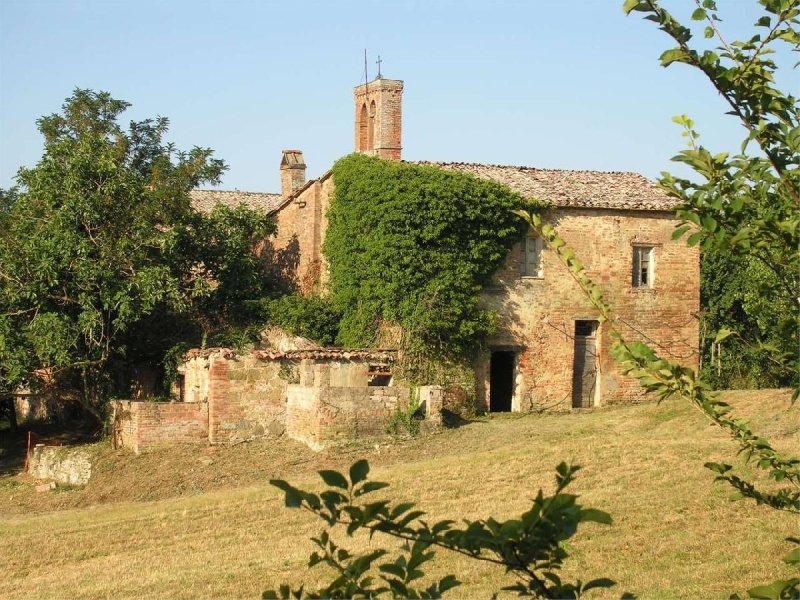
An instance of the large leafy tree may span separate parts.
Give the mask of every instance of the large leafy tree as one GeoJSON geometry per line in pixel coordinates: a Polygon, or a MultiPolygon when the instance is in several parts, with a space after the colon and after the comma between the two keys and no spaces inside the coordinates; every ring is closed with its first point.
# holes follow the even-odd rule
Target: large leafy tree
{"type": "Polygon", "coordinates": [[[81,391],[86,408],[98,415],[115,359],[136,360],[151,332],[168,330],[178,314],[185,320],[202,322],[201,330],[222,324],[244,297],[262,292],[256,277],[257,260],[251,253],[255,239],[272,231],[268,218],[245,210],[219,209],[208,218],[195,212],[190,205],[189,190],[203,183],[216,184],[226,167],[207,147],[181,152],[163,140],[169,123],[164,117],[131,123],[126,130],[117,121],[129,104],[107,94],[78,89],[65,102],[62,112],[41,118],[37,124],[44,137],[44,155],[35,167],[19,169],[17,191],[3,193],[0,214],[3,224],[0,251],[0,385],[7,391],[23,383],[35,384],[42,374],[75,384],[81,391]]]}

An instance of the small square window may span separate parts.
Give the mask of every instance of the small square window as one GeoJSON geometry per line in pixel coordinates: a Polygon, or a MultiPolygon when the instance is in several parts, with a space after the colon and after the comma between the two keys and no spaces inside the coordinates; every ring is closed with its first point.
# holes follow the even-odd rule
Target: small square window
{"type": "Polygon", "coordinates": [[[542,238],[538,237],[525,237],[521,243],[520,270],[521,276],[543,278],[542,259],[542,249],[543,247],[542,238]]]}
{"type": "Polygon", "coordinates": [[[654,248],[651,246],[633,246],[633,253],[632,278],[632,286],[635,288],[652,288],[654,279],[654,248]]]}

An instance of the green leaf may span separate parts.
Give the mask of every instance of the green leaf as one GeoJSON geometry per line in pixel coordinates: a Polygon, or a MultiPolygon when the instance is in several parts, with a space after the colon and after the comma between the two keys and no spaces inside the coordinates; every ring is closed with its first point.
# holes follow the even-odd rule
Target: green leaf
{"type": "Polygon", "coordinates": [[[706,19],[707,15],[707,13],[705,9],[702,8],[698,8],[692,13],[691,18],[692,20],[699,21],[706,19]]]}
{"type": "Polygon", "coordinates": [[[676,227],[671,236],[671,240],[676,240],[683,236],[686,232],[693,228],[691,227],[693,226],[686,224],[676,227]]]}
{"type": "Polygon", "coordinates": [[[646,10],[647,7],[645,3],[640,0],[625,0],[622,10],[627,15],[634,11],[641,11],[646,10]]]}
{"type": "Polygon", "coordinates": [[[592,589],[605,588],[610,588],[617,584],[615,581],[608,578],[599,578],[586,582],[581,588],[581,592],[585,592],[592,589]]]}
{"type": "Polygon", "coordinates": [[[715,343],[719,343],[726,339],[735,333],[735,332],[728,329],[722,328],[717,333],[714,339],[715,343]]]}
{"type": "Polygon", "coordinates": [[[386,573],[396,576],[402,580],[405,576],[405,569],[401,566],[391,563],[379,565],[379,571],[386,573]]]}
{"type": "Polygon", "coordinates": [[[680,48],[676,48],[665,51],[660,57],[661,65],[665,67],[675,62],[687,62],[689,56],[686,51],[680,48]]]}
{"type": "Polygon", "coordinates": [[[782,559],[785,563],[793,565],[800,564],[800,546],[790,552],[782,559]]]}
{"type": "Polygon", "coordinates": [[[347,490],[349,486],[346,478],[339,472],[331,470],[320,470],[318,473],[325,483],[329,486],[336,487],[347,490]]]}
{"type": "Polygon", "coordinates": [[[354,486],[367,478],[370,469],[368,461],[363,458],[352,465],[349,470],[350,480],[353,485],[354,486]]]}
{"type": "Polygon", "coordinates": [[[695,232],[688,237],[687,241],[687,245],[690,247],[697,245],[703,238],[703,233],[699,232],[695,232]]]}
{"type": "Polygon", "coordinates": [[[439,581],[438,588],[439,592],[443,593],[462,584],[455,576],[451,574],[446,576],[439,581]]]}
{"type": "Polygon", "coordinates": [[[798,579],[792,579],[790,580],[777,580],[769,584],[755,587],[749,589],[748,593],[751,598],[762,600],[782,600],[784,591],[791,589],[792,586],[796,586],[800,580],[798,579]]]}
{"type": "Polygon", "coordinates": [[[301,506],[302,502],[302,497],[299,491],[295,489],[291,489],[285,492],[285,506],[291,508],[296,508],[301,506]]]}

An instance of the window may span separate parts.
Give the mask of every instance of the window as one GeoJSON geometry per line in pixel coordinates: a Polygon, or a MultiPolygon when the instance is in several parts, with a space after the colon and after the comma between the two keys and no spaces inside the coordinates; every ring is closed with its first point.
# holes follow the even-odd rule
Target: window
{"type": "Polygon", "coordinates": [[[633,246],[633,261],[632,284],[633,288],[652,288],[654,277],[654,248],[651,246],[633,246]]]}
{"type": "Polygon", "coordinates": [[[531,277],[543,277],[542,262],[542,238],[538,237],[525,237],[521,243],[520,271],[522,276],[531,277]]]}

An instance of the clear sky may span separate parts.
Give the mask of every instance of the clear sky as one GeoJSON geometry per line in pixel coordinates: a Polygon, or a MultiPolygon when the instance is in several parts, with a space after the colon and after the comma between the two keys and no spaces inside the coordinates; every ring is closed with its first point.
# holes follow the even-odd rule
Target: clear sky
{"type": "MultiPolygon", "coordinates": [[[[75,86],[106,91],[133,104],[125,120],[162,115],[171,119],[169,139],[185,150],[195,145],[211,147],[229,166],[221,188],[279,192],[278,165],[282,148],[303,149],[311,178],[324,172],[336,158],[353,151],[353,87],[363,81],[363,49],[368,49],[372,77],[377,53],[381,53],[384,77],[404,80],[403,156],[407,159],[499,163],[552,168],[638,171],[652,178],[671,166],[668,159],[684,146],[672,116],[686,112],[696,120],[703,142],[716,151],[735,151],[744,135],[707,82],[687,67],[660,68],[657,58],[670,42],[652,23],[621,13],[622,0],[416,1],[205,1],[201,0],[77,1],[0,0],[0,187],[9,187],[19,166],[33,166],[41,155],[43,143],[34,123],[39,116],[57,111],[75,86]]],[[[754,0],[718,0],[731,39],[751,34],[756,7],[754,0]]],[[[798,92],[797,72],[788,70],[796,57],[780,55],[782,87],[798,92]]],[[[695,5],[689,0],[672,0],[666,4],[678,15],[688,15],[695,5]]]]}

